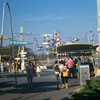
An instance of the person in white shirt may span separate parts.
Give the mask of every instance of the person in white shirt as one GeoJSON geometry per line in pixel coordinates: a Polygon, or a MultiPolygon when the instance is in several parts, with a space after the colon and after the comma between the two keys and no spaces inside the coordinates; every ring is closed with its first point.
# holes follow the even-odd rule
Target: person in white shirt
{"type": "Polygon", "coordinates": [[[39,63],[37,63],[37,66],[36,71],[38,75],[38,77],[40,77],[40,73],[41,71],[39,63]]]}

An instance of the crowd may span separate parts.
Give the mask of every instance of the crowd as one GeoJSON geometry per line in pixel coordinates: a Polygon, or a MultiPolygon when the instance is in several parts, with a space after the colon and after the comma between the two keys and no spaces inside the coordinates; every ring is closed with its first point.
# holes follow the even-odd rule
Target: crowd
{"type": "Polygon", "coordinates": [[[55,75],[57,84],[57,88],[59,89],[59,77],[61,79],[62,83],[62,88],[68,88],[68,79],[71,78],[78,78],[79,80],[79,76],[80,70],[79,71],[80,65],[85,64],[89,64],[90,72],[92,71],[93,73],[95,69],[94,66],[94,65],[96,62],[92,57],[88,58],[84,58],[84,59],[79,57],[77,58],[68,57],[66,60],[61,60],[58,62],[59,61],[55,61],[54,70],[55,75]]]}
{"type": "MultiPolygon", "coordinates": [[[[90,70],[90,72],[95,70],[94,65],[95,63],[95,66],[98,66],[98,61],[97,57],[96,59],[91,58],[93,57],[87,58],[74,58],[70,57],[63,60],[58,61],[60,62],[56,61],[55,62],[53,69],[54,67],[54,71],[56,79],[57,85],[57,89],[59,89],[59,79],[61,79],[62,83],[62,87],[60,88],[68,88],[68,79],[71,78],[78,78],[79,80],[79,72],[80,72],[79,68],[81,64],[89,64],[90,70]]],[[[38,61],[27,61],[25,64],[26,68],[27,69],[25,69],[27,73],[28,87],[32,87],[32,84],[33,76],[36,76],[36,73],[39,78],[40,76],[40,74],[41,70],[40,65],[38,61]]],[[[17,72],[21,72],[21,63],[19,62],[15,63],[17,62],[13,63],[14,62],[10,63],[6,62],[8,63],[2,62],[0,64],[0,72],[2,72],[7,71],[8,73],[11,72],[11,73],[16,71],[17,72]],[[17,65],[17,70],[16,67],[16,63],[17,65]]]]}
{"type": "MultiPolygon", "coordinates": [[[[41,71],[40,67],[39,62],[34,60],[35,61],[26,61],[25,64],[25,70],[27,74],[28,86],[28,87],[32,87],[32,84],[33,76],[36,76],[36,73],[38,77],[40,77],[40,73],[41,71]]],[[[21,69],[21,65],[20,61],[16,62],[1,62],[0,65],[0,70],[1,74],[3,72],[11,73],[18,72],[18,73],[23,72],[21,69]]]]}
{"type": "MultiPolygon", "coordinates": [[[[19,61],[17,62],[1,62],[0,65],[0,72],[5,72],[12,73],[16,71],[17,72],[22,72],[21,67],[21,62],[19,61]]],[[[38,61],[34,61],[36,60],[32,61],[33,71],[34,76],[36,76],[36,71],[38,74],[39,77],[40,75],[40,70],[41,72],[40,67],[38,61]]],[[[26,69],[26,68],[29,63],[28,61],[25,61],[24,67],[25,65],[25,71],[26,69]]]]}
{"type": "Polygon", "coordinates": [[[14,63],[12,62],[13,63],[9,62],[11,63],[7,62],[1,62],[0,65],[0,72],[14,72],[14,63]]]}

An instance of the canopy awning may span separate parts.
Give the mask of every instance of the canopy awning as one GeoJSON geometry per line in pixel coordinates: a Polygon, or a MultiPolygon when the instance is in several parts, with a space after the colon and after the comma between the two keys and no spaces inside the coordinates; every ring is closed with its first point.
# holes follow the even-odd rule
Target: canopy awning
{"type": "Polygon", "coordinates": [[[75,52],[83,50],[89,50],[94,46],[90,44],[74,43],[70,43],[68,44],[62,45],[57,48],[58,52],[58,53],[63,52],[75,52]]]}

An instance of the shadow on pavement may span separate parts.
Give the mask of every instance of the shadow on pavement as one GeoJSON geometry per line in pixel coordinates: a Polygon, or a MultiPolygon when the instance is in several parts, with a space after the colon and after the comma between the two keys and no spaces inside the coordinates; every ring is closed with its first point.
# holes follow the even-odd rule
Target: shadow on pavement
{"type": "MultiPolygon", "coordinates": [[[[30,93],[35,93],[39,92],[37,93],[44,92],[52,91],[56,90],[56,82],[35,82],[34,81],[33,86],[32,88],[28,88],[27,85],[27,83],[18,85],[16,90],[16,87],[10,88],[7,89],[3,91],[1,89],[0,95],[4,95],[6,93],[19,93],[23,94],[30,93]]],[[[9,84],[10,87],[12,84],[9,84]]],[[[7,85],[5,82],[6,86],[7,86],[7,85]]]]}
{"type": "Polygon", "coordinates": [[[74,100],[71,98],[66,97],[62,99],[60,100],[74,100]]]}
{"type": "Polygon", "coordinates": [[[5,88],[9,87],[14,86],[14,85],[13,81],[7,82],[9,81],[5,82],[0,82],[0,88],[5,88]]]}
{"type": "Polygon", "coordinates": [[[44,100],[51,100],[51,98],[47,98],[45,99],[41,99],[44,100]]]}

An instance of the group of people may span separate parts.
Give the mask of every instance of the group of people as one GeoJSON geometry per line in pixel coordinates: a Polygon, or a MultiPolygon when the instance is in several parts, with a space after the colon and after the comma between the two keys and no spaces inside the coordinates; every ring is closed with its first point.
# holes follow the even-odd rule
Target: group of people
{"type": "MultiPolygon", "coordinates": [[[[83,63],[87,63],[88,61],[88,60],[79,58],[73,60],[73,59],[74,58],[70,57],[65,60],[67,61],[62,60],[58,61],[60,62],[56,61],[55,62],[53,69],[54,67],[54,71],[56,79],[57,85],[57,89],[59,89],[59,78],[61,79],[62,83],[62,88],[68,88],[68,79],[71,78],[75,78],[75,77],[79,79],[79,66],[83,63]]],[[[40,73],[41,71],[40,66],[38,61],[28,61],[26,65],[27,78],[28,82],[28,87],[32,87],[32,83],[33,77],[34,75],[35,77],[37,72],[37,76],[40,77],[40,73]]],[[[11,72],[14,72],[14,62],[13,64],[12,62],[11,67],[7,67],[8,73],[10,69],[11,72]]],[[[18,70],[22,69],[21,68],[21,64],[19,62],[18,64],[18,70]]],[[[2,66],[0,66],[1,68],[2,73],[3,71],[3,63],[0,64],[2,66]]],[[[8,64],[7,62],[6,66],[10,66],[9,62],[8,64]]]]}
{"type": "MultiPolygon", "coordinates": [[[[41,69],[38,61],[27,61],[25,67],[26,65],[26,70],[28,83],[28,87],[32,87],[32,84],[33,76],[36,76],[36,74],[39,78],[40,76],[41,69]]],[[[11,73],[15,72],[16,68],[16,63],[7,63],[9,62],[5,63],[1,62],[0,65],[0,72],[6,72],[11,73]]],[[[17,67],[17,72],[21,72],[21,64],[22,63],[18,62],[17,67]]]]}
{"type": "Polygon", "coordinates": [[[0,65],[0,72],[9,72],[7,73],[11,72],[14,72],[14,63],[12,62],[8,63],[10,62],[1,62],[0,65]]]}
{"type": "Polygon", "coordinates": [[[62,59],[59,63],[56,61],[55,60],[54,71],[55,75],[57,84],[57,89],[59,89],[59,76],[61,78],[62,82],[62,88],[68,88],[68,78],[72,78],[73,77],[74,79],[75,75],[78,79],[79,77],[79,66],[82,62],[81,63],[81,58],[79,58],[75,59],[78,60],[76,62],[72,60],[74,59],[71,57],[70,56],[66,62],[65,63],[62,59]]]}

